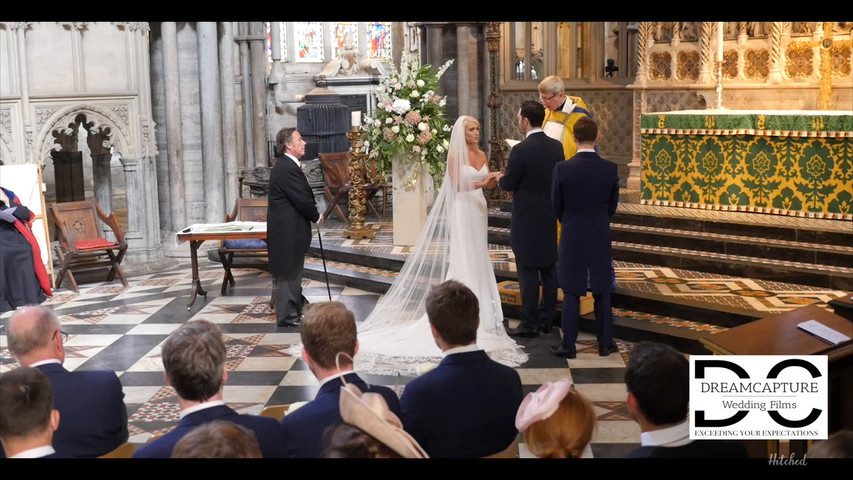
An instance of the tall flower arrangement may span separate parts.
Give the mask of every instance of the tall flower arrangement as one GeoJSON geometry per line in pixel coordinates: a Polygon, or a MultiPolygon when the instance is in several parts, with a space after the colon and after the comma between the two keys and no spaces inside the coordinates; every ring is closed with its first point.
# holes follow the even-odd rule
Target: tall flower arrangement
{"type": "MultiPolygon", "coordinates": [[[[438,94],[439,80],[454,61],[450,59],[435,72],[430,65],[420,65],[418,58],[404,58],[398,71],[393,72],[381,82],[377,89],[377,106],[372,117],[366,117],[364,121],[364,146],[369,158],[376,162],[385,175],[390,175],[393,161],[410,161],[414,164],[405,167],[428,166],[430,172],[439,184],[443,174],[451,128],[444,115],[446,97],[438,94]]],[[[411,190],[416,185],[418,168],[411,176],[403,180],[404,189],[411,190]]]]}

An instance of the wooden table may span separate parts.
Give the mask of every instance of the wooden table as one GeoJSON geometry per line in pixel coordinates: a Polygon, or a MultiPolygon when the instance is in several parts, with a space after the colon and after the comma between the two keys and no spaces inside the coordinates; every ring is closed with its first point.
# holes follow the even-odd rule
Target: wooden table
{"type": "Polygon", "coordinates": [[[828,305],[833,308],[834,312],[838,315],[843,317],[853,322],[853,296],[849,293],[828,301],[828,305]]]}
{"type": "Polygon", "coordinates": [[[188,241],[190,243],[193,284],[190,294],[190,299],[187,305],[187,309],[190,310],[198,294],[200,294],[206,299],[207,292],[202,287],[199,276],[198,269],[197,251],[201,244],[208,240],[219,240],[258,239],[267,240],[267,233],[266,229],[255,229],[247,231],[193,231],[189,228],[185,230],[177,233],[177,237],[180,242],[188,241]]]}
{"type": "MultiPolygon", "coordinates": [[[[699,341],[715,354],[726,355],[827,355],[829,368],[828,380],[829,392],[829,433],[844,429],[853,428],[853,377],[853,322],[817,305],[810,305],[782,313],[773,315],[717,333],[701,337],[699,341]],[[797,324],[809,320],[815,320],[852,338],[844,343],[833,345],[798,328],[797,324]]],[[[788,455],[793,452],[799,459],[808,449],[807,441],[770,440],[767,444],[767,454],[788,455]]]]}

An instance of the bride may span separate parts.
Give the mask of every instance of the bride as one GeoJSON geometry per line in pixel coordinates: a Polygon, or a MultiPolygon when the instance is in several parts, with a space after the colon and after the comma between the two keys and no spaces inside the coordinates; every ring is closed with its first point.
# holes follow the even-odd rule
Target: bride
{"type": "Polygon", "coordinates": [[[496,361],[515,367],[527,361],[527,354],[506,334],[498,289],[488,248],[487,231],[488,210],[482,188],[495,188],[497,172],[489,173],[486,154],[479,148],[480,124],[474,117],[460,116],[452,129],[445,176],[426,222],[412,250],[392,285],[367,318],[359,324],[359,346],[355,361],[355,369],[369,373],[414,375],[425,366],[437,364],[441,359],[441,351],[435,344],[425,310],[425,299],[431,287],[449,279],[460,281],[471,289],[479,299],[480,320],[476,344],[496,361]]]}

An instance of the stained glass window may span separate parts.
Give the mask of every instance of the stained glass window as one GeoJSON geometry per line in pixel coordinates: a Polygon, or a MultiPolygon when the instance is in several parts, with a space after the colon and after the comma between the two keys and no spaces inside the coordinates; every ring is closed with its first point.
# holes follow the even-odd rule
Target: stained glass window
{"type": "Polygon", "coordinates": [[[343,50],[346,46],[347,34],[349,34],[349,39],[351,42],[350,48],[357,50],[359,46],[358,27],[357,23],[334,23],[332,27],[333,44],[332,53],[332,59],[339,59],[343,50]]]}
{"type": "Polygon", "coordinates": [[[323,41],[323,22],[293,22],[294,36],[294,40],[296,44],[295,62],[324,62],[323,41]]]}
{"type": "MultiPolygon", "coordinates": [[[[281,62],[286,62],[288,57],[286,45],[285,22],[279,22],[280,36],[280,46],[281,62]]],[[[266,55],[267,65],[269,65],[272,61],[271,27],[269,22],[264,22],[266,38],[266,55]]]]}
{"type": "Polygon", "coordinates": [[[373,59],[392,60],[392,45],[391,22],[370,22],[366,24],[367,38],[367,58],[373,59]]]}

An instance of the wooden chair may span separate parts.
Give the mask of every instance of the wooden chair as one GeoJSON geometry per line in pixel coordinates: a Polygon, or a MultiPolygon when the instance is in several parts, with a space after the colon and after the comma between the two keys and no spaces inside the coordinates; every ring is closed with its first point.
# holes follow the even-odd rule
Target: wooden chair
{"type": "Polygon", "coordinates": [[[501,451],[482,458],[518,458],[519,450],[520,435],[516,435],[515,439],[512,444],[505,449],[501,451]]]}
{"type": "Polygon", "coordinates": [[[58,203],[52,201],[49,206],[55,224],[59,232],[59,242],[56,248],[61,269],[55,280],[55,288],[59,288],[66,274],[75,292],[79,292],[73,272],[110,267],[107,278],[111,282],[117,274],[123,286],[129,286],[120,265],[128,246],[123,238],[123,234],[114,213],[107,216],[93,197],[88,200],[58,203]],[[117,238],[114,242],[103,237],[101,222],[109,227],[117,238]]]}
{"type": "MultiPolygon", "coordinates": [[[[231,270],[235,256],[257,259],[265,259],[268,255],[267,245],[263,240],[257,239],[219,241],[218,253],[225,272],[225,276],[221,289],[221,294],[225,294],[228,285],[234,286],[235,282],[231,270]]],[[[237,198],[232,212],[225,215],[225,222],[238,221],[267,222],[268,198],[237,198]]]]}
{"type": "Polygon", "coordinates": [[[132,458],[132,456],[135,451],[135,444],[128,442],[126,442],[110,452],[107,453],[96,458],[132,458]]]}
{"type": "MultiPolygon", "coordinates": [[[[350,156],[349,152],[342,152],[338,153],[320,153],[319,157],[324,178],[324,194],[329,204],[324,214],[324,218],[328,218],[329,213],[334,209],[343,222],[348,222],[348,218],[344,214],[339,205],[340,200],[348,201],[348,196],[350,189],[349,167],[348,163],[350,156]]],[[[381,188],[365,179],[362,188],[365,192],[367,207],[379,218],[384,218],[385,208],[383,204],[383,217],[379,215],[371,201],[381,188]]],[[[383,188],[383,202],[386,196],[383,188]]]]}
{"type": "Polygon", "coordinates": [[[264,407],[259,416],[274,418],[280,421],[284,418],[285,414],[291,405],[288,404],[284,404],[280,405],[271,405],[264,407]]]}

